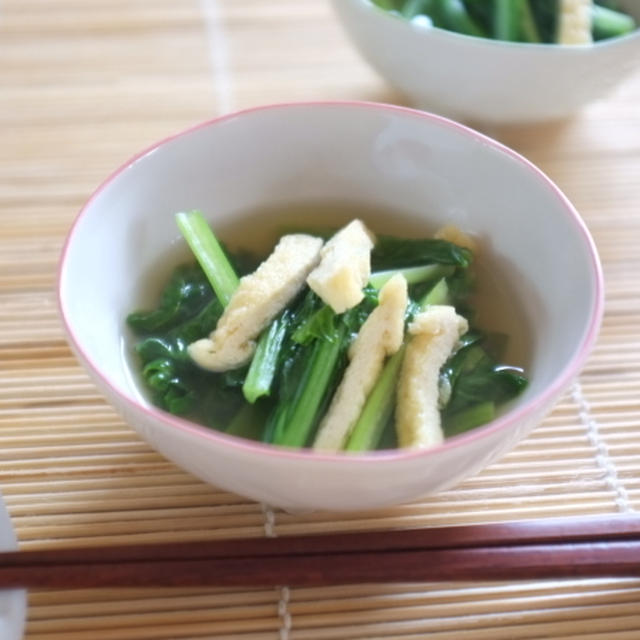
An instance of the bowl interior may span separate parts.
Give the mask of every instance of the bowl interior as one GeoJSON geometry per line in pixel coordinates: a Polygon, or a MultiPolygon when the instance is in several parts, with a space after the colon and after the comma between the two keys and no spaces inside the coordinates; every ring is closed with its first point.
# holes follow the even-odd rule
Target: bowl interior
{"type": "MultiPolygon", "coordinates": [[[[568,365],[590,330],[597,297],[598,274],[587,232],[564,197],[552,184],[526,161],[485,138],[444,120],[390,107],[308,106],[261,109],[205,125],[172,139],[142,155],[105,183],[85,208],[71,233],[62,265],[60,287],[62,309],[76,346],[122,395],[141,399],[129,369],[124,319],[130,311],[152,301],[163,278],[175,264],[182,242],[174,222],[175,211],[201,208],[216,230],[241,226],[250,235],[252,228],[271,223],[256,211],[291,210],[292,203],[346,202],[343,214],[389,211],[387,219],[378,214],[374,229],[395,227],[398,223],[428,233],[444,224],[454,224],[480,238],[481,262],[511,308],[495,310],[495,320],[516,313],[527,325],[517,330],[527,341],[531,384],[523,401],[541,392],[568,365]]],[[[318,220],[299,220],[303,224],[317,224],[318,220]]]]}
{"type": "Polygon", "coordinates": [[[480,134],[440,117],[398,107],[360,103],[291,104],[260,108],[212,121],[169,139],[140,155],[107,179],[82,210],[69,235],[60,265],[59,284],[60,309],[74,350],[101,387],[133,426],[163,453],[205,479],[251,497],[295,508],[359,508],[393,503],[452,484],[488,463],[498,450],[516,443],[567,385],[593,345],[602,310],[601,275],[597,255],[583,222],[560,191],[525,159],[480,134]],[[274,447],[241,444],[235,438],[184,425],[153,408],[138,384],[125,319],[129,312],[154,301],[160,285],[186,250],[173,220],[177,210],[201,209],[221,237],[232,231],[254,242],[260,228],[272,230],[277,211],[295,212],[300,225],[316,226],[328,202],[337,204],[336,221],[357,213],[377,231],[411,230],[427,234],[448,223],[479,237],[481,251],[478,262],[490,292],[498,290],[499,305],[487,295],[488,317],[517,336],[531,384],[500,421],[454,439],[457,443],[429,453],[430,466],[400,451],[392,459],[404,470],[382,479],[375,454],[362,456],[354,468],[343,457],[281,451],[274,447]],[[343,473],[350,479],[352,492],[339,491],[343,473]]]}

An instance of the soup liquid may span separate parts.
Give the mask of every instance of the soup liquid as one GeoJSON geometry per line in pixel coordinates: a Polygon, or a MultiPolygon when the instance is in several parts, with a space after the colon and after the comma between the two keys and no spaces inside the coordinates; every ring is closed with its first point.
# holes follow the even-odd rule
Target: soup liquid
{"type": "MultiPolygon", "coordinates": [[[[400,212],[343,202],[311,203],[295,204],[238,213],[212,230],[231,252],[248,251],[261,259],[267,256],[283,234],[297,232],[327,235],[356,218],[361,219],[372,232],[410,238],[424,238],[432,236],[437,229],[424,221],[400,212]]],[[[475,291],[471,300],[475,313],[475,324],[484,331],[501,333],[508,336],[505,352],[498,355],[502,362],[526,370],[530,352],[529,333],[513,287],[503,276],[508,273],[508,265],[501,264],[489,255],[484,255],[480,244],[472,266],[476,279],[475,291]]],[[[185,243],[181,240],[167,250],[149,278],[145,278],[136,292],[136,302],[131,309],[152,308],[157,304],[159,294],[177,264],[192,261],[193,257],[185,243]]],[[[122,350],[136,387],[145,396],[136,356],[132,347],[136,340],[127,329],[128,338],[122,350]]]]}
{"type": "MultiPolygon", "coordinates": [[[[266,256],[284,233],[301,232],[327,234],[356,218],[360,218],[373,233],[411,238],[429,238],[438,230],[423,220],[418,220],[400,212],[360,205],[348,202],[322,202],[313,204],[293,204],[243,213],[233,220],[215,229],[216,233],[232,251],[247,250],[260,256],[266,256]],[[269,224],[263,224],[261,220],[268,220],[269,224]]],[[[476,313],[475,324],[484,331],[500,333],[508,336],[506,351],[499,356],[507,364],[526,369],[530,354],[529,330],[514,285],[507,280],[508,266],[483,252],[483,248],[480,242],[472,267],[476,277],[476,286],[471,301],[476,313]]]]}

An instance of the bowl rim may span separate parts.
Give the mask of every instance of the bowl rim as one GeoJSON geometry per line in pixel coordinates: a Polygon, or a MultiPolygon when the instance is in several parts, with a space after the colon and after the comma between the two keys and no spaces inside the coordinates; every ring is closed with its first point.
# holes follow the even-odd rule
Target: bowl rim
{"type": "Polygon", "coordinates": [[[354,5],[359,4],[366,10],[387,20],[392,20],[405,25],[403,27],[414,33],[426,34],[433,33],[446,40],[459,40],[490,48],[500,48],[505,47],[533,51],[548,52],[541,55],[552,55],[552,52],[561,51],[572,52],[572,55],[583,55],[587,52],[605,48],[610,48],[631,41],[640,39],[640,25],[630,33],[612,38],[606,38],[588,43],[578,44],[516,42],[483,37],[465,34],[434,26],[426,27],[412,23],[412,21],[401,16],[395,15],[373,3],[372,0],[331,0],[334,5],[350,2],[354,5]]]}
{"type": "Polygon", "coordinates": [[[573,205],[556,184],[539,168],[519,153],[500,142],[466,125],[442,116],[414,108],[378,102],[354,100],[330,100],[326,101],[294,101],[260,105],[228,113],[203,121],[162,138],[129,158],[102,181],[84,203],[73,221],[63,245],[56,275],[56,290],[59,313],[68,338],[76,353],[100,385],[122,400],[129,408],[165,425],[211,440],[221,446],[247,453],[309,463],[336,463],[347,462],[356,464],[385,463],[389,464],[421,457],[427,458],[442,451],[455,449],[502,431],[535,414],[538,408],[547,404],[568,387],[585,362],[596,341],[604,312],[604,281],[602,268],[595,243],[585,223],[573,205]],[[78,226],[100,194],[123,174],[140,161],[168,143],[231,120],[266,111],[286,111],[292,109],[319,109],[371,110],[435,123],[490,147],[520,164],[559,200],[569,220],[584,243],[594,282],[593,301],[586,330],[575,352],[554,377],[549,385],[522,405],[514,407],[492,421],[461,434],[448,438],[438,446],[425,449],[393,449],[354,453],[350,452],[324,453],[308,448],[295,449],[246,439],[209,428],[171,414],[151,404],[145,406],[137,397],[118,388],[85,351],[73,328],[73,321],[65,303],[65,279],[67,261],[78,226]]]}

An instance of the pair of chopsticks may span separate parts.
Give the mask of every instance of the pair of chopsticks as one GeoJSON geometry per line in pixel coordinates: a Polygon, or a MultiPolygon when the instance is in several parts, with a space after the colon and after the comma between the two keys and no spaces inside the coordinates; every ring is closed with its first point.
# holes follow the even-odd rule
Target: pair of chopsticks
{"type": "Polygon", "coordinates": [[[618,515],[578,518],[558,518],[493,524],[246,539],[9,552],[0,554],[0,587],[67,588],[167,586],[316,586],[355,583],[478,580],[514,580],[571,577],[640,576],[640,515],[618,515]]]}

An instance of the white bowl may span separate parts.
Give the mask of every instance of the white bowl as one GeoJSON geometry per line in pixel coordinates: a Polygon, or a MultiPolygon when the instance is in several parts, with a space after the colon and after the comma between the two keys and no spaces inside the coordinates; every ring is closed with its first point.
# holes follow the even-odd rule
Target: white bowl
{"type": "MultiPolygon", "coordinates": [[[[640,30],[619,38],[598,41],[590,45],[559,45],[516,43],[467,36],[438,28],[426,27],[392,15],[372,4],[371,0],[332,0],[333,7],[353,43],[362,55],[385,79],[389,84],[408,97],[413,106],[463,121],[489,124],[530,122],[558,119],[571,115],[585,105],[603,97],[626,76],[637,70],[640,62],[640,30]]],[[[640,3],[629,1],[620,3],[640,24],[640,3]]]]}
{"type": "MultiPolygon", "coordinates": [[[[443,118],[406,108],[366,103],[315,103],[261,107],[208,122],[163,141],[125,164],[102,184],[81,211],[66,241],[59,272],[59,303],[71,345],[99,387],[128,423],[152,446],[186,470],[219,487],[286,509],[362,509],[404,502],[452,486],[509,450],[541,420],[576,374],[594,343],[602,312],[602,276],[595,247],[577,212],[550,180],[521,156],[480,134],[443,118]],[[176,211],[200,208],[220,235],[231,223],[243,225],[247,238],[268,219],[255,217],[255,211],[328,200],[356,203],[365,219],[371,207],[391,212],[381,223],[388,230],[404,224],[429,232],[449,222],[478,237],[513,305],[525,317],[530,386],[508,411],[491,423],[429,451],[385,451],[361,455],[320,455],[310,451],[283,449],[225,435],[168,415],[151,405],[136,382],[124,317],[158,291],[141,292],[152,267],[166,275],[182,242],[173,219],[176,211]]],[[[300,219],[302,225],[318,220],[300,219]]]]}

